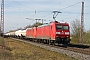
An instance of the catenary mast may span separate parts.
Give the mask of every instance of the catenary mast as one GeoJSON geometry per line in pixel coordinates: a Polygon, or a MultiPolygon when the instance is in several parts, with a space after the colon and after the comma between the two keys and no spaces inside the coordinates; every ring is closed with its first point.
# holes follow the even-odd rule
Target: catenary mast
{"type": "Polygon", "coordinates": [[[80,42],[83,43],[83,38],[84,26],[84,2],[82,2],[82,7],[81,18],[81,24],[80,35],[80,42]]]}
{"type": "Polygon", "coordinates": [[[0,27],[0,35],[4,34],[4,0],[2,0],[1,5],[1,16],[0,27]]]}

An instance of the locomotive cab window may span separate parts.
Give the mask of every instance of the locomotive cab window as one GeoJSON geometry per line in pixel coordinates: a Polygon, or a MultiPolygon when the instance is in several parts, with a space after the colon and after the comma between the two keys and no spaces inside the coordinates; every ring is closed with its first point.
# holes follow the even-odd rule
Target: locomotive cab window
{"type": "Polygon", "coordinates": [[[68,26],[63,26],[64,31],[65,30],[68,30],[69,29],[68,26]]]}
{"type": "Polygon", "coordinates": [[[62,30],[64,28],[62,26],[58,25],[56,25],[56,30],[62,30]]]}
{"type": "Polygon", "coordinates": [[[56,25],[56,30],[68,30],[70,28],[67,26],[56,25]]]}

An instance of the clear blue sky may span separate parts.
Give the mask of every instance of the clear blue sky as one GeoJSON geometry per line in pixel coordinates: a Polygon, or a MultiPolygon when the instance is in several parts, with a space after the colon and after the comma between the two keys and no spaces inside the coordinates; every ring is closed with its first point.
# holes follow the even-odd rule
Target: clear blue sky
{"type": "Polygon", "coordinates": [[[46,19],[47,20],[43,22],[46,23],[51,21],[48,20],[50,20],[54,21],[52,17],[53,15],[52,11],[59,11],[63,13],[59,14],[58,15],[56,19],[59,21],[63,21],[62,20],[69,23],[70,25],[71,21],[72,21],[76,19],[80,20],[81,18],[80,19],[81,15],[81,9],[82,1],[84,1],[85,5],[84,8],[85,6],[84,11],[84,25],[86,30],[89,30],[90,28],[90,0],[3,0],[5,1],[5,32],[10,31],[8,30],[13,30],[21,27],[22,28],[23,28],[28,25],[31,24],[31,26],[34,22],[35,24],[35,20],[29,20],[25,18],[35,19],[38,18],[42,19],[46,19]],[[35,12],[36,10],[36,14],[35,12]]]}

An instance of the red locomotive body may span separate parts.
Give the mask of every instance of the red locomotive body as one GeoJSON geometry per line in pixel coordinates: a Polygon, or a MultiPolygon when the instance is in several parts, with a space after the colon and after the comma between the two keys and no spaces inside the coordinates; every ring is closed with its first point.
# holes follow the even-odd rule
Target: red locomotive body
{"type": "Polygon", "coordinates": [[[33,37],[36,38],[37,34],[37,27],[34,27],[33,30],[33,37]]]}
{"type": "Polygon", "coordinates": [[[61,44],[66,44],[70,43],[70,29],[69,31],[70,27],[69,29],[69,24],[65,22],[63,23],[64,22],[60,22],[54,21],[56,22],[53,22],[49,24],[44,25],[37,27],[32,28],[34,29],[27,29],[26,32],[26,37],[30,37],[29,38],[33,37],[33,38],[41,40],[41,39],[44,40],[49,43],[50,42],[51,42],[55,43],[53,42],[61,44]]]}
{"type": "Polygon", "coordinates": [[[26,31],[26,38],[36,38],[37,31],[37,27],[33,27],[35,28],[27,28],[26,31]]]}
{"type": "Polygon", "coordinates": [[[32,28],[27,28],[26,31],[26,38],[34,38],[34,29],[32,28]]]}
{"type": "Polygon", "coordinates": [[[70,41],[70,35],[69,24],[65,22],[64,23],[62,22],[58,22],[56,21],[49,24],[45,25],[44,25],[37,27],[37,38],[41,39],[45,39],[52,40],[59,43],[69,43],[70,41]]]}
{"type": "Polygon", "coordinates": [[[42,39],[50,39],[50,28],[49,30],[50,26],[51,25],[44,25],[37,27],[37,37],[35,38],[42,39]]]}
{"type": "Polygon", "coordinates": [[[63,23],[59,22],[61,23],[56,23],[55,25],[56,29],[56,33],[55,37],[56,39],[55,40],[60,43],[67,44],[65,43],[70,43],[70,29],[69,24],[65,22],[66,23],[63,23]]]}

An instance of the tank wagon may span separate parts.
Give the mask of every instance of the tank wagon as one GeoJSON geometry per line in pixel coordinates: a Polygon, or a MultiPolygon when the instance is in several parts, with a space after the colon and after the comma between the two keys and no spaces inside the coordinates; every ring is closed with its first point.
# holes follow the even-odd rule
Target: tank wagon
{"type": "Polygon", "coordinates": [[[20,39],[21,38],[22,39],[26,37],[26,30],[19,30],[15,31],[15,37],[20,39]]]}
{"type": "Polygon", "coordinates": [[[11,32],[9,32],[4,34],[4,38],[5,36],[6,38],[9,37],[14,37],[15,35],[15,31],[11,32]]]}

